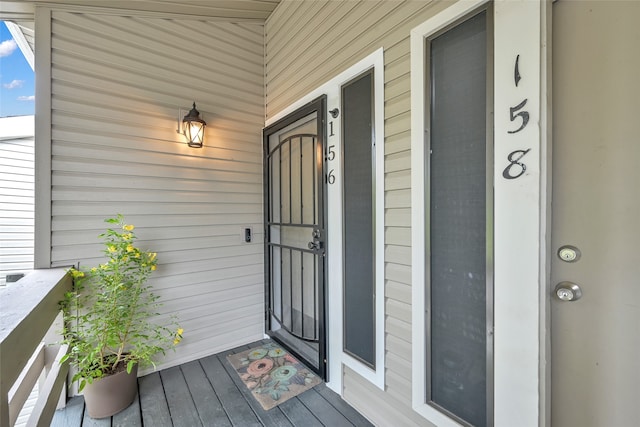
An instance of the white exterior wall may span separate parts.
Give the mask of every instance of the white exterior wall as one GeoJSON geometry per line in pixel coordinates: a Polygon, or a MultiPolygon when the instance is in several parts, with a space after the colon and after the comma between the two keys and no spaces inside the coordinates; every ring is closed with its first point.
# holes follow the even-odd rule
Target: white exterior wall
{"type": "Polygon", "coordinates": [[[0,118],[0,287],[5,285],[6,275],[15,272],[27,272],[33,268],[34,256],[34,116],[20,116],[14,117],[0,118]]]}
{"type": "Polygon", "coordinates": [[[184,330],[184,341],[157,366],[166,368],[263,337],[262,165],[261,134],[263,123],[263,25],[256,23],[154,18],[121,11],[37,8],[36,15],[36,38],[42,42],[36,52],[36,61],[51,57],[51,82],[41,76],[38,88],[50,87],[51,105],[40,104],[42,131],[36,139],[43,142],[39,166],[47,166],[47,149],[51,149],[51,174],[40,170],[38,204],[43,214],[38,225],[38,237],[44,243],[50,238],[50,260],[45,250],[37,255],[36,265],[66,266],[76,264],[94,266],[103,260],[98,236],[105,228],[104,219],[120,213],[136,228],[140,248],[158,252],[159,265],[151,283],[163,303],[162,318],[175,314],[184,330]],[[190,149],[176,132],[178,108],[189,108],[194,100],[207,123],[205,148],[190,149]],[[242,239],[244,225],[254,227],[254,242],[246,245],[242,239]],[[46,209],[51,208],[51,224],[47,224],[46,209]],[[50,52],[38,50],[50,41],[50,52]],[[51,135],[45,125],[50,117],[51,135]],[[49,194],[47,179],[52,180],[49,194]]]}
{"type": "Polygon", "coordinates": [[[432,425],[411,409],[412,389],[411,350],[411,190],[410,115],[411,108],[410,89],[410,30],[447,6],[445,2],[411,1],[407,2],[393,1],[293,1],[283,0],[266,22],[266,92],[267,114],[269,118],[379,48],[384,48],[385,182],[385,391],[380,389],[349,368],[343,368],[343,397],[372,421],[380,426],[432,425]]]}

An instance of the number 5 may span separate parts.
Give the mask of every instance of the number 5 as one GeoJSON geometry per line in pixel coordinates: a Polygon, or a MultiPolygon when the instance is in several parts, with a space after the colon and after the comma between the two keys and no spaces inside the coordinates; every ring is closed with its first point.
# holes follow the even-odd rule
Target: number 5
{"type": "Polygon", "coordinates": [[[335,145],[332,145],[328,147],[328,151],[327,160],[329,161],[333,161],[335,158],[336,153],[335,153],[334,149],[335,145]]]}
{"type": "Polygon", "coordinates": [[[510,119],[512,122],[515,121],[517,117],[522,117],[522,124],[517,130],[513,131],[508,131],[509,134],[514,134],[524,129],[528,123],[529,119],[529,113],[526,111],[522,111],[515,114],[514,113],[522,108],[526,105],[528,98],[521,102],[521,103],[514,107],[510,107],[510,119]]]}

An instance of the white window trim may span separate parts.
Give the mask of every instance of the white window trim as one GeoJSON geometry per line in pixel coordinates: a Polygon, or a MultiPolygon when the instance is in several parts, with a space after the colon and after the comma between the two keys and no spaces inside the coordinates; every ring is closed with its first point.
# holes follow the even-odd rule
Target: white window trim
{"type": "MultiPolygon", "coordinates": [[[[547,369],[545,359],[547,327],[546,323],[548,226],[547,209],[549,205],[548,182],[548,145],[547,72],[547,46],[548,18],[551,6],[549,0],[524,2],[495,1],[494,6],[494,226],[494,420],[495,426],[537,426],[545,422],[547,369]],[[516,139],[507,135],[506,130],[514,128],[508,117],[509,109],[522,94],[513,92],[513,64],[517,53],[521,55],[520,70],[527,78],[528,110],[531,116],[527,133],[521,132],[516,139]],[[502,179],[505,160],[510,151],[521,148],[522,144],[531,149],[526,176],[516,182],[502,179]],[[514,280],[518,282],[518,292],[513,292],[514,280]]],[[[463,0],[455,3],[411,31],[411,75],[412,255],[412,373],[412,407],[420,415],[441,427],[460,426],[457,422],[426,403],[426,332],[425,321],[426,305],[424,264],[426,256],[425,227],[425,152],[424,148],[425,110],[425,39],[484,4],[488,0],[463,0]]]]}
{"type": "MultiPolygon", "coordinates": [[[[385,316],[384,295],[384,58],[383,49],[380,48],[267,120],[267,126],[315,99],[323,94],[327,94],[327,111],[336,108],[341,109],[341,86],[370,69],[374,68],[374,92],[375,118],[374,133],[376,137],[375,152],[375,229],[376,233],[375,250],[376,298],[375,303],[376,319],[375,370],[343,351],[343,267],[342,240],[343,236],[342,219],[342,186],[343,174],[340,166],[342,162],[342,156],[340,116],[333,123],[334,136],[327,136],[327,145],[335,145],[336,158],[332,163],[337,184],[328,187],[328,246],[327,250],[329,267],[327,276],[328,298],[327,340],[328,344],[328,387],[340,394],[342,393],[343,365],[348,367],[382,390],[385,385],[385,339],[384,322],[385,316]]],[[[334,119],[327,115],[327,123],[334,119]]]]}

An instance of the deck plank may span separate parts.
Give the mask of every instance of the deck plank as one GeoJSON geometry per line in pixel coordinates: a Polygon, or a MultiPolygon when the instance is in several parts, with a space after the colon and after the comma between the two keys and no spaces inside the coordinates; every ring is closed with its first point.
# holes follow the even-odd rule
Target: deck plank
{"type": "Polygon", "coordinates": [[[140,404],[144,426],[165,427],[173,427],[160,375],[157,371],[138,379],[140,396],[140,404]]]}
{"type": "Polygon", "coordinates": [[[333,406],[312,389],[298,395],[298,399],[316,416],[323,425],[335,427],[352,427],[353,425],[350,421],[333,406]]]}
{"type": "Polygon", "coordinates": [[[82,427],[111,427],[111,417],[97,419],[91,418],[85,409],[84,416],[82,423],[82,427]]]}
{"type": "Polygon", "coordinates": [[[225,357],[233,352],[222,352],[218,357],[222,365],[229,375],[232,380],[236,385],[242,395],[252,408],[254,412],[264,425],[276,427],[290,427],[292,424],[278,406],[268,411],[264,410],[261,405],[253,396],[251,392],[242,381],[235,370],[225,357]]]}
{"type": "Polygon", "coordinates": [[[140,407],[140,397],[137,393],[133,403],[129,407],[117,414],[112,417],[112,422],[111,427],[142,427],[142,417],[140,407]]]}
{"type": "Polygon", "coordinates": [[[65,409],[63,410],[57,410],[54,414],[51,425],[51,427],[59,427],[80,426],[84,415],[84,398],[80,396],[76,396],[67,401],[65,409]]]}
{"type": "Polygon", "coordinates": [[[168,427],[217,426],[224,427],[241,426],[289,427],[342,426],[372,427],[371,423],[323,383],[265,412],[225,357],[229,354],[241,352],[270,341],[258,341],[251,344],[238,347],[209,357],[157,372],[138,378],[139,394],[133,405],[111,418],[94,421],[85,414],[83,397],[73,397],[67,404],[67,409],[56,411],[51,426],[56,427],[137,427],[141,426],[168,427]]]}
{"type": "Polygon", "coordinates": [[[231,423],[226,413],[211,384],[208,380],[201,365],[198,361],[192,361],[181,366],[182,371],[194,401],[195,406],[201,421],[206,426],[230,427],[231,423]]]}
{"type": "Polygon", "coordinates": [[[216,354],[199,360],[209,380],[213,386],[233,426],[247,427],[252,426],[261,427],[262,425],[245,399],[222,365],[216,354]]]}
{"type": "Polygon", "coordinates": [[[333,406],[354,425],[360,427],[373,427],[373,424],[350,405],[336,393],[327,387],[326,384],[320,384],[312,389],[326,400],[333,406]]]}
{"type": "Polygon", "coordinates": [[[278,406],[283,412],[294,426],[315,427],[323,427],[323,425],[309,409],[296,397],[294,397],[278,405],[278,406]]]}
{"type": "Polygon", "coordinates": [[[174,367],[160,371],[160,372],[171,417],[174,427],[194,427],[203,426],[197,412],[194,402],[180,367],[174,367]]]}

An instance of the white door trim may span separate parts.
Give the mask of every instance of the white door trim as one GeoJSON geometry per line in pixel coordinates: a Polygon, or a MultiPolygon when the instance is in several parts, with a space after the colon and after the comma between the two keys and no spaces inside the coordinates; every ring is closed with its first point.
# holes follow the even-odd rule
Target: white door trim
{"type": "MultiPolygon", "coordinates": [[[[533,1],[496,1],[493,6],[494,48],[494,331],[486,331],[494,334],[494,422],[496,426],[538,426],[546,423],[547,399],[548,279],[548,224],[550,202],[549,181],[549,101],[547,79],[549,66],[547,45],[550,26],[550,0],[533,1]],[[516,179],[505,179],[503,173],[509,164],[508,155],[517,150],[529,150],[521,162],[526,164],[526,172],[516,179]],[[525,107],[513,112],[529,112],[529,124],[519,133],[507,133],[518,128],[522,122],[521,116],[510,120],[510,110],[526,99],[525,107]],[[515,61],[518,54],[521,79],[516,87],[514,80],[515,61]]],[[[411,31],[412,160],[412,340],[413,344],[412,363],[413,378],[412,405],[414,410],[438,426],[456,426],[460,424],[426,403],[425,280],[425,149],[425,39],[483,4],[487,0],[469,0],[456,3],[411,31]]],[[[516,175],[520,172],[514,167],[510,175],[516,175]]]]}
{"type": "MultiPolygon", "coordinates": [[[[384,321],[385,317],[384,302],[384,62],[383,49],[379,48],[349,68],[315,89],[266,121],[266,127],[323,94],[327,94],[327,111],[341,107],[341,86],[369,69],[374,69],[374,91],[375,117],[374,132],[376,141],[375,164],[376,182],[375,187],[375,222],[376,238],[375,242],[376,294],[375,306],[376,318],[376,370],[372,369],[343,351],[343,297],[342,198],[341,141],[340,118],[336,119],[333,126],[334,136],[327,136],[327,147],[335,145],[335,157],[328,165],[328,169],[334,169],[335,185],[329,185],[327,189],[327,229],[327,251],[328,273],[326,277],[327,299],[327,354],[329,358],[327,369],[329,380],[326,385],[338,393],[342,394],[343,365],[347,366],[384,391],[385,364],[384,351],[384,321]]],[[[328,115],[326,124],[333,119],[328,115]]]]}

